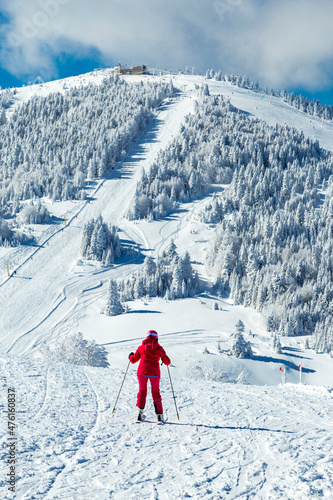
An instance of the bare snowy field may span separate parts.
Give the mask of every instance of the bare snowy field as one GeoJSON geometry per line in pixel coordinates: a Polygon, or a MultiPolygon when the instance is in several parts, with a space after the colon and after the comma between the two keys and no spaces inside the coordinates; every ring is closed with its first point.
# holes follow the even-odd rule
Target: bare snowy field
{"type": "MultiPolygon", "coordinates": [[[[110,318],[100,313],[104,306],[108,279],[128,276],[142,261],[142,256],[159,254],[173,239],[180,253],[188,250],[203,283],[209,283],[202,260],[215,230],[198,222],[198,209],[209,200],[205,198],[185,205],[174,215],[157,222],[128,222],[124,216],[141,172],[172,140],[187,113],[194,112],[194,84],[203,81],[198,77],[174,77],[174,84],[182,89],[180,97],[163,105],[146,131],[132,147],[123,163],[119,164],[114,174],[91,187],[92,202],[49,204],[48,209],[59,217],[66,217],[67,223],[48,226],[43,232],[36,228],[40,246],[0,250],[0,360],[2,385],[1,398],[1,498],[14,498],[7,488],[6,476],[9,472],[7,440],[7,389],[15,389],[17,499],[176,499],[181,498],[226,499],[281,499],[332,498],[333,482],[332,394],[333,360],[327,355],[319,355],[304,347],[304,338],[286,339],[280,356],[272,350],[270,337],[265,331],[263,318],[252,310],[238,307],[204,293],[192,299],[170,302],[159,300],[131,302],[129,314],[110,318]],[[128,354],[139,345],[147,330],[153,328],[159,332],[161,343],[172,360],[171,372],[177,397],[180,419],[176,415],[167,373],[162,367],[162,394],[168,420],[164,426],[156,426],[152,405],[147,407],[147,423],[134,424],[137,383],[134,366],[129,370],[116,411],[111,412],[128,363],[128,354]],[[83,227],[86,221],[101,214],[106,221],[119,226],[121,239],[132,242],[137,252],[106,269],[96,264],[82,265],[79,252],[83,227]],[[56,340],[78,331],[104,345],[109,351],[110,368],[77,367],[40,359],[40,348],[45,341],[52,346],[56,340]],[[239,318],[245,323],[245,339],[251,342],[254,353],[253,359],[241,360],[230,357],[231,335],[239,318]],[[302,384],[299,383],[299,363],[302,367],[302,384]],[[7,263],[15,275],[7,276],[7,263]],[[212,310],[217,300],[220,310],[212,310]]],[[[287,123],[318,139],[323,147],[332,149],[333,127],[284,104],[280,101],[219,82],[209,82],[211,91],[229,96],[233,105],[270,123],[287,123]]],[[[35,92],[45,95],[51,91],[102,79],[103,73],[17,90],[17,105],[35,92]]]]}

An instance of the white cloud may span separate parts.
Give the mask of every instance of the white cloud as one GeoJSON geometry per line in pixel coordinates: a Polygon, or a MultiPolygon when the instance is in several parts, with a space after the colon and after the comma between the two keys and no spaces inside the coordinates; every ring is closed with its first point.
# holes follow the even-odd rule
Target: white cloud
{"type": "Polygon", "coordinates": [[[2,0],[11,19],[10,25],[5,26],[5,39],[2,43],[0,54],[2,65],[15,74],[19,75],[43,72],[46,77],[55,75],[56,68],[52,66],[52,55],[74,46],[79,53],[85,47],[96,47],[104,56],[106,61],[141,63],[172,68],[195,66],[201,70],[210,67],[220,68],[227,72],[247,73],[252,77],[275,87],[292,86],[307,86],[314,89],[324,87],[333,76],[332,65],[333,31],[330,26],[333,16],[333,0],[172,0],[31,0],[2,0]]]}
{"type": "Polygon", "coordinates": [[[242,56],[239,60],[240,64],[244,63],[249,69],[253,68],[260,79],[267,81],[278,87],[285,85],[304,85],[314,88],[327,85],[330,71],[333,78],[332,64],[333,33],[331,26],[333,15],[333,2],[326,0],[317,1],[309,0],[281,0],[277,2],[273,1],[263,2],[262,6],[257,5],[251,12],[250,21],[244,28],[243,34],[239,38],[242,42],[242,56]]]}

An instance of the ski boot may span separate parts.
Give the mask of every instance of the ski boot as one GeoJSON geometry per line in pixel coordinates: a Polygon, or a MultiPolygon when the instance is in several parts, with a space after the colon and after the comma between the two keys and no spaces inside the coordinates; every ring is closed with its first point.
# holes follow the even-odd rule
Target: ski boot
{"type": "Polygon", "coordinates": [[[139,409],[136,422],[138,423],[142,422],[145,418],[145,416],[143,412],[143,409],[140,409],[139,407],[139,409]]]}

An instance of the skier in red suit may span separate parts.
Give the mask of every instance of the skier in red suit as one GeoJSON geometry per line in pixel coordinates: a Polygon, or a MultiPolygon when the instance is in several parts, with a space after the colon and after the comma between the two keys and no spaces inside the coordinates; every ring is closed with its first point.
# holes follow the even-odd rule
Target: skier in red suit
{"type": "Polygon", "coordinates": [[[143,412],[145,405],[147,393],[147,389],[148,379],[150,382],[152,395],[158,422],[162,423],[164,421],[162,401],[159,387],[160,381],[160,368],[159,364],[160,358],[165,365],[170,365],[171,362],[164,349],[158,342],[158,333],[154,330],[147,331],[147,337],[138,348],[135,353],[130,353],[129,358],[130,362],[133,364],[140,360],[137,373],[139,384],[139,391],[137,395],[137,403],[136,405],[139,409],[137,421],[141,421],[145,418],[143,412]]]}

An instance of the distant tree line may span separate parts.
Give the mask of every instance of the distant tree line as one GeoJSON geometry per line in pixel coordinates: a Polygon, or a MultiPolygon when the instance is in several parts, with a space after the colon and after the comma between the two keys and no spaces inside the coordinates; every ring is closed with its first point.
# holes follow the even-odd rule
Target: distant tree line
{"type": "Polygon", "coordinates": [[[216,72],[212,69],[206,71],[206,79],[214,79],[218,81],[225,81],[242,88],[263,92],[267,94],[270,94],[276,97],[280,97],[290,105],[308,114],[328,120],[333,120],[333,105],[324,105],[317,99],[310,100],[310,99],[301,95],[297,95],[293,92],[287,92],[286,90],[278,91],[261,87],[257,81],[252,81],[246,76],[241,76],[230,74],[231,75],[224,74],[220,71],[216,72]]]}

